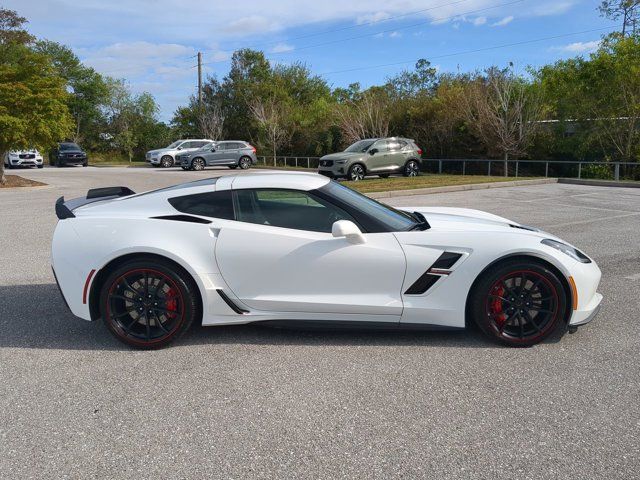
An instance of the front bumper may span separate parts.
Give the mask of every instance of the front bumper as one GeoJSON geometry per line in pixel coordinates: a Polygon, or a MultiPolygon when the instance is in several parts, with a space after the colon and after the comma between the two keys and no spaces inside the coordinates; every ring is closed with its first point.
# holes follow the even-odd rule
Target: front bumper
{"type": "Polygon", "coordinates": [[[17,158],[19,159],[11,158],[9,159],[10,165],[13,166],[19,167],[20,166],[35,166],[42,165],[43,161],[42,157],[38,157],[34,158],[24,159],[17,158]]]}
{"type": "Polygon", "coordinates": [[[337,178],[346,176],[348,169],[348,163],[338,164],[335,163],[331,166],[322,166],[322,165],[318,167],[318,173],[322,175],[326,176],[330,178],[337,178]]]}
{"type": "Polygon", "coordinates": [[[579,326],[587,324],[595,318],[599,312],[601,307],[601,302],[603,297],[600,293],[596,293],[592,298],[590,302],[582,309],[576,310],[573,311],[569,324],[571,326],[579,326]]]}
{"type": "Polygon", "coordinates": [[[601,271],[594,261],[586,264],[574,262],[569,271],[571,277],[575,283],[575,292],[577,296],[577,305],[573,305],[573,310],[569,322],[569,326],[576,326],[583,325],[591,321],[598,313],[603,296],[597,291],[601,278],[601,271]]]}

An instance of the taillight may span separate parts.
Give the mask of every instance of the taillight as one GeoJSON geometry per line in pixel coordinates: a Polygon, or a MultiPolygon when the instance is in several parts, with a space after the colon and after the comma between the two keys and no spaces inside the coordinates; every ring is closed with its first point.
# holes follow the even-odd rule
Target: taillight
{"type": "Polygon", "coordinates": [[[250,145],[251,148],[253,152],[254,153],[258,152],[257,151],[255,147],[250,145]]]}
{"type": "Polygon", "coordinates": [[[422,155],[423,153],[422,149],[418,148],[417,153],[419,154],[417,155],[422,155]]]}

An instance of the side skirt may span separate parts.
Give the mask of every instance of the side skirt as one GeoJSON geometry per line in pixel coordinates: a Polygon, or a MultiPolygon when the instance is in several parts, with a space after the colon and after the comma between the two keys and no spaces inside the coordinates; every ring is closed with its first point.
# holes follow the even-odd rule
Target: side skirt
{"type": "Polygon", "coordinates": [[[260,325],[273,328],[300,330],[341,330],[345,331],[354,330],[398,331],[451,331],[464,330],[464,327],[454,327],[417,323],[367,322],[369,321],[332,321],[310,320],[264,320],[249,323],[253,325],[260,325]]]}

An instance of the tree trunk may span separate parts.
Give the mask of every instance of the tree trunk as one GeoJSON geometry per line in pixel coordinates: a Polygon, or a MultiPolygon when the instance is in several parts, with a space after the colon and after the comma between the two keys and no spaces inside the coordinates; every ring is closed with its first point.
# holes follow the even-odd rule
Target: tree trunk
{"type": "Polygon", "coordinates": [[[5,159],[6,152],[4,152],[0,151],[0,184],[2,185],[6,183],[5,173],[4,164],[4,157],[5,159]]]}
{"type": "Polygon", "coordinates": [[[508,177],[508,159],[509,155],[508,152],[505,152],[504,155],[504,176],[507,177],[508,177]]]}

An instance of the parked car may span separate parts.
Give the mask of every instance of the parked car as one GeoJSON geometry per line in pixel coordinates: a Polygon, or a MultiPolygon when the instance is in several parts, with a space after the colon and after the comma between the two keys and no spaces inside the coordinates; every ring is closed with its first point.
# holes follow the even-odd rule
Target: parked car
{"type": "Polygon", "coordinates": [[[186,139],[176,141],[164,148],[160,149],[152,150],[146,153],[145,160],[155,167],[162,167],[167,168],[175,165],[178,166],[179,164],[176,160],[176,155],[182,152],[201,150],[204,147],[212,144],[214,140],[206,139],[186,139]]]}
{"type": "Polygon", "coordinates": [[[278,326],[288,325],[403,329],[461,329],[474,322],[490,337],[510,346],[528,346],[588,323],[597,313],[603,296],[596,291],[602,274],[595,262],[575,247],[550,234],[489,213],[471,209],[424,206],[391,208],[325,177],[312,173],[284,172],[210,178],[139,194],[125,187],[100,188],[88,191],[85,197],[55,202],[58,221],[52,240],[52,267],[63,296],[72,313],[86,320],[102,320],[118,340],[139,348],[159,348],[173,341],[195,323],[207,326],[253,323],[278,326]]]}
{"type": "Polygon", "coordinates": [[[412,139],[396,137],[389,138],[377,138],[361,140],[349,146],[345,151],[320,157],[318,173],[333,178],[339,178],[343,177],[355,181],[362,180],[366,175],[375,174],[382,178],[386,178],[393,174],[401,173],[406,177],[418,176],[421,166],[421,159],[422,151],[412,139]]]}
{"type": "Polygon", "coordinates": [[[247,142],[243,141],[230,140],[217,142],[206,146],[199,150],[185,153],[181,153],[176,157],[180,165],[184,170],[202,170],[207,166],[227,166],[232,169],[238,168],[247,169],[257,163],[256,149],[247,142]]]}
{"type": "Polygon", "coordinates": [[[5,167],[9,169],[21,167],[31,167],[35,166],[38,168],[43,168],[43,156],[35,149],[28,150],[13,150],[6,153],[4,159],[3,159],[5,167]]]}
{"type": "Polygon", "coordinates": [[[88,166],[88,157],[85,151],[75,143],[69,142],[58,143],[56,148],[52,149],[49,154],[49,164],[53,166],[61,167],[69,165],[81,165],[84,167],[88,166]]]}

